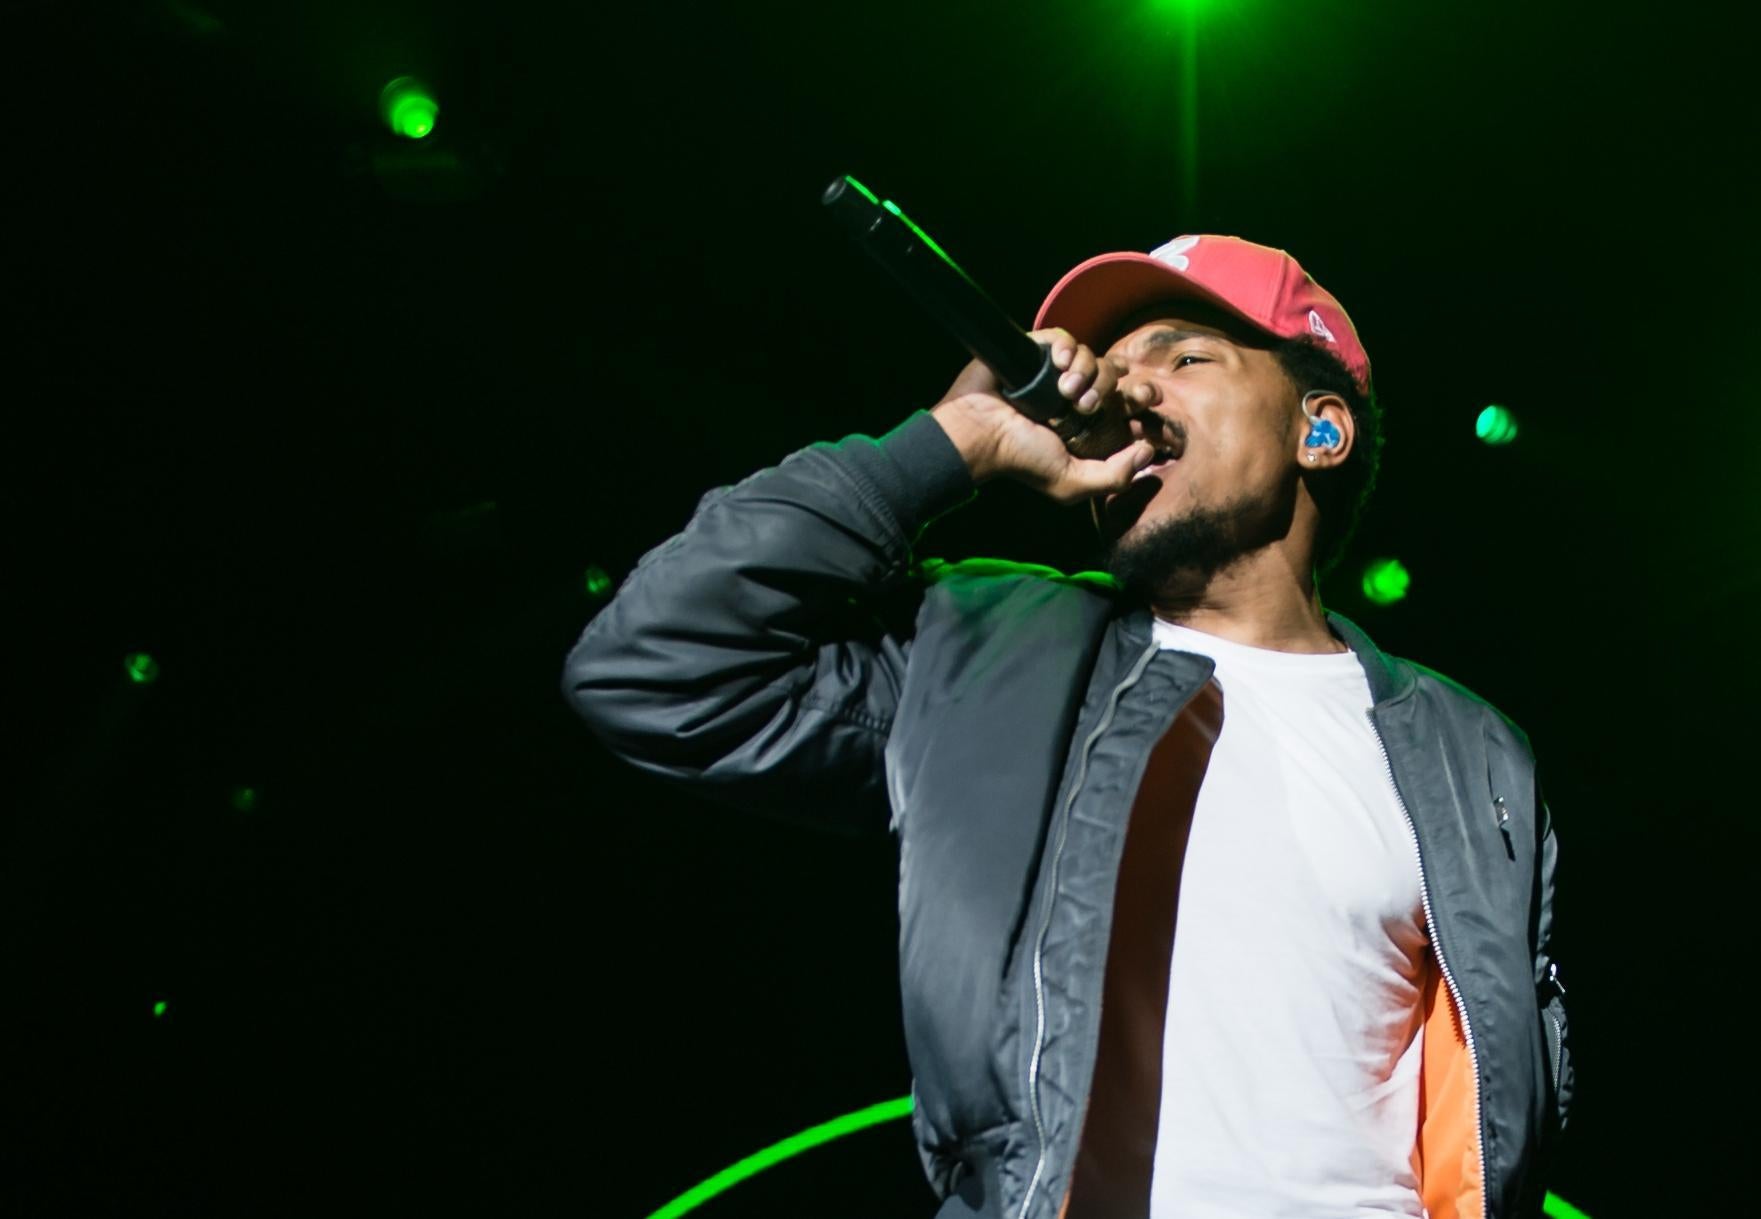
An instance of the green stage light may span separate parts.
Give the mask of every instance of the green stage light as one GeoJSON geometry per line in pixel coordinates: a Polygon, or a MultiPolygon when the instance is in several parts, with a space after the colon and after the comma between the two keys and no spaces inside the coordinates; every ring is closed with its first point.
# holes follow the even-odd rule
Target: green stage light
{"type": "Polygon", "coordinates": [[[1376,605],[1388,605],[1403,599],[1407,594],[1411,579],[1410,574],[1397,559],[1375,559],[1366,566],[1362,581],[1363,592],[1367,599],[1376,605]]]}
{"type": "Polygon", "coordinates": [[[1476,435],[1487,444],[1495,446],[1509,443],[1515,439],[1518,433],[1516,418],[1507,408],[1496,405],[1489,405],[1480,413],[1476,422],[1476,435]]]}
{"type": "Polygon", "coordinates": [[[415,77],[401,76],[391,81],[381,90],[380,109],[385,122],[395,134],[411,139],[423,139],[434,129],[439,107],[437,100],[415,77]]]}
{"type": "Polygon", "coordinates": [[[250,812],[255,808],[258,797],[254,788],[242,786],[234,789],[231,796],[231,804],[234,809],[241,812],[250,812]]]}
{"type": "Polygon", "coordinates": [[[124,659],[125,670],[133,683],[143,685],[153,683],[159,676],[159,666],[155,659],[145,652],[128,653],[124,659]]]}
{"type": "Polygon", "coordinates": [[[152,1015],[156,1018],[162,1017],[166,1012],[168,1005],[166,1001],[160,1000],[153,1003],[152,1015]]]}
{"type": "Polygon", "coordinates": [[[584,583],[586,591],[590,598],[597,600],[608,595],[612,587],[612,581],[608,574],[598,565],[592,565],[586,570],[584,583]]]}

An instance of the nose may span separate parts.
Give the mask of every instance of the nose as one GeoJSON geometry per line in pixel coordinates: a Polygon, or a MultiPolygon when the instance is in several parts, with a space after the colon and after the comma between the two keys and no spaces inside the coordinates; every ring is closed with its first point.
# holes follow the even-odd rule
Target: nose
{"type": "Polygon", "coordinates": [[[1123,410],[1134,438],[1144,438],[1153,431],[1159,438],[1161,424],[1153,418],[1146,420],[1142,417],[1148,414],[1161,402],[1161,394],[1153,379],[1145,373],[1131,371],[1120,377],[1115,384],[1115,391],[1123,405],[1123,410]]]}

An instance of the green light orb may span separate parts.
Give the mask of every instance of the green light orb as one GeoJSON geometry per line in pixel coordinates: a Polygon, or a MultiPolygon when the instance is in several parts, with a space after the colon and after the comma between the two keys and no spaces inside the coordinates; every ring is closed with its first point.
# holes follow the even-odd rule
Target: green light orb
{"type": "Polygon", "coordinates": [[[1362,583],[1363,593],[1369,601],[1378,605],[1388,605],[1403,599],[1407,594],[1411,580],[1410,574],[1397,559],[1374,559],[1365,568],[1362,583]]]}
{"type": "Polygon", "coordinates": [[[162,1017],[166,1012],[168,1005],[165,1000],[154,1001],[152,1013],[155,1018],[162,1017]]]}
{"type": "Polygon", "coordinates": [[[1515,417],[1507,408],[1497,405],[1490,405],[1480,412],[1476,422],[1476,435],[1487,444],[1496,446],[1511,443],[1519,433],[1515,417]]]}
{"type": "Polygon", "coordinates": [[[125,670],[133,683],[143,685],[150,684],[156,680],[160,671],[159,665],[153,657],[143,652],[128,653],[124,659],[125,670]]]}
{"type": "Polygon", "coordinates": [[[611,592],[612,582],[608,574],[599,566],[593,565],[588,568],[585,574],[585,588],[589,596],[596,600],[603,598],[611,592]]]}
{"type": "Polygon", "coordinates": [[[385,122],[396,135],[411,139],[421,139],[432,133],[440,106],[431,92],[414,77],[401,76],[388,83],[381,91],[380,108],[385,122]]]}
{"type": "Polygon", "coordinates": [[[231,804],[234,809],[241,812],[250,812],[255,808],[258,797],[254,788],[242,786],[234,789],[231,796],[231,804]]]}

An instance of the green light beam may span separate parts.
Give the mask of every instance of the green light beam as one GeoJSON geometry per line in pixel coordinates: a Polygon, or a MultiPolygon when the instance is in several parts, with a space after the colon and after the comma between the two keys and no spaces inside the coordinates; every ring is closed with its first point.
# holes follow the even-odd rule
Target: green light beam
{"type": "MultiPolygon", "coordinates": [[[[913,1106],[912,1096],[906,1096],[878,1103],[820,1124],[776,1143],[739,1161],[677,1197],[645,1219],[677,1219],[740,1182],[764,1170],[820,1145],[871,1126],[909,1116],[913,1106]]],[[[1554,1219],[1591,1219],[1587,1214],[1552,1192],[1546,1192],[1543,1212],[1554,1219]]]]}
{"type": "Polygon", "coordinates": [[[1187,232],[1197,228],[1192,222],[1198,203],[1198,147],[1199,133],[1198,108],[1198,3],[1189,1],[1184,7],[1181,47],[1182,59],[1180,82],[1180,121],[1181,138],[1180,161],[1180,201],[1184,215],[1180,223],[1187,232]]]}
{"type": "Polygon", "coordinates": [[[820,1145],[876,1124],[908,1116],[912,1107],[912,1097],[907,1096],[875,1104],[809,1128],[746,1157],[688,1190],[649,1215],[646,1219],[677,1219],[738,1183],[768,1168],[820,1145]]]}

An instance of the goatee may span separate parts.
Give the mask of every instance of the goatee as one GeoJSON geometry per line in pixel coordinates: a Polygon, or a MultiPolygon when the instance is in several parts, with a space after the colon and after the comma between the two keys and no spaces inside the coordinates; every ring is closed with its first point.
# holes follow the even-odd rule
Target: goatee
{"type": "Polygon", "coordinates": [[[1128,594],[1140,599],[1150,599],[1175,580],[1185,587],[1202,587],[1217,573],[1280,536],[1275,512],[1268,513],[1265,506],[1241,500],[1222,508],[1198,508],[1176,518],[1159,522],[1139,532],[1116,537],[1106,548],[1103,565],[1128,594]]]}

